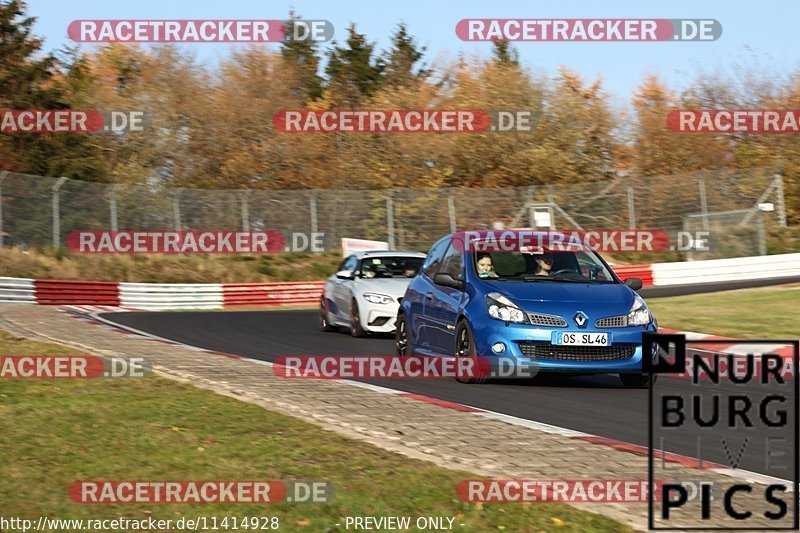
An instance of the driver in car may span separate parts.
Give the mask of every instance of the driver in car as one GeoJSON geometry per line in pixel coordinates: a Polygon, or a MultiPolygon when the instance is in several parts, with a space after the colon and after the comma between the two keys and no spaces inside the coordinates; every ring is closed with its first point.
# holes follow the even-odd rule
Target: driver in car
{"type": "Polygon", "coordinates": [[[554,254],[551,252],[545,252],[539,256],[535,257],[536,267],[534,275],[546,276],[550,276],[551,272],[554,262],[554,254]]]}

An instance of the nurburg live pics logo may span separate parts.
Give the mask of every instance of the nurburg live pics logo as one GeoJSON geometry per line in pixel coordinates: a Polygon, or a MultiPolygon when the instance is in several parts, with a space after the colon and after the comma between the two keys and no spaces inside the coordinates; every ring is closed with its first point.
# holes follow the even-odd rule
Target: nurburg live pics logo
{"type": "Polygon", "coordinates": [[[654,476],[676,480],[658,487],[660,494],[648,496],[648,521],[650,530],[798,530],[798,400],[800,393],[797,340],[724,340],[687,340],[685,335],[644,333],[642,350],[645,372],[653,378],[662,375],[649,386],[648,447],[648,481],[652,487],[654,476]],[[722,480],[703,486],[699,497],[692,503],[676,474],[682,469],[705,468],[717,472],[722,480]],[[676,456],[663,450],[677,448],[680,453],[696,453],[696,459],[676,456]],[[682,376],[690,379],[669,379],[682,376]]]}

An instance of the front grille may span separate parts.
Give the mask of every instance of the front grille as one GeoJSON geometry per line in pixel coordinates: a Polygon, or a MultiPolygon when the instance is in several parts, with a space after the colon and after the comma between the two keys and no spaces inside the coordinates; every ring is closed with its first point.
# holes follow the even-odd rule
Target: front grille
{"type": "Polygon", "coordinates": [[[627,327],[627,315],[619,315],[619,316],[615,316],[598,319],[595,323],[596,327],[601,328],[606,328],[627,327]]]}
{"type": "Polygon", "coordinates": [[[602,361],[631,359],[635,352],[635,346],[621,344],[609,346],[558,346],[547,343],[541,343],[524,341],[519,343],[522,353],[526,356],[538,359],[543,359],[573,361],[602,361]]]}
{"type": "Polygon", "coordinates": [[[565,319],[561,317],[535,313],[529,313],[528,316],[531,324],[535,325],[555,327],[566,327],[567,323],[565,319]]]}

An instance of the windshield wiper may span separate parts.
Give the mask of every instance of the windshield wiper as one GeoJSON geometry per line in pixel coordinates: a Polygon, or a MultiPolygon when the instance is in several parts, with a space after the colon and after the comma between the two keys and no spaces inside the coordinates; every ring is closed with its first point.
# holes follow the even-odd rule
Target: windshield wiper
{"type": "Polygon", "coordinates": [[[541,281],[560,282],[583,283],[599,283],[598,281],[585,279],[583,280],[571,278],[557,277],[533,276],[521,278],[525,281],[541,281]]]}

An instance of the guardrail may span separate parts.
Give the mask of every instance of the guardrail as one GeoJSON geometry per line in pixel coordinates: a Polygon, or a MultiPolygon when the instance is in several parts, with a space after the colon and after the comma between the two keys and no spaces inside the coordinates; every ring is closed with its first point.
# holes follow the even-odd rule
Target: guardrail
{"type": "MultiPolygon", "coordinates": [[[[169,284],[49,280],[0,277],[0,303],[33,303],[49,305],[65,304],[119,306],[132,309],[160,310],[175,309],[213,309],[250,306],[279,307],[317,304],[324,286],[325,281],[273,283],[201,284],[169,284]]],[[[616,266],[614,270],[620,278],[640,277],[645,286],[680,285],[737,280],[779,278],[800,276],[800,253],[687,262],[616,266]]]]}
{"type": "Polygon", "coordinates": [[[315,282],[268,283],[223,284],[224,307],[251,306],[288,306],[312,304],[318,302],[321,296],[325,281],[315,282]]]}
{"type": "Polygon", "coordinates": [[[0,303],[36,303],[34,279],[20,278],[0,277],[0,303]]]}
{"type": "Polygon", "coordinates": [[[800,276],[800,253],[765,256],[747,257],[688,262],[651,264],[654,286],[678,285],[756,279],[764,279],[800,276]]]}
{"type": "Polygon", "coordinates": [[[122,282],[119,285],[120,301],[121,307],[151,310],[170,309],[217,309],[223,307],[223,284],[161,284],[122,282]]]}
{"type": "Polygon", "coordinates": [[[78,304],[120,306],[118,282],[55,280],[34,280],[36,303],[47,305],[78,304]]]}

